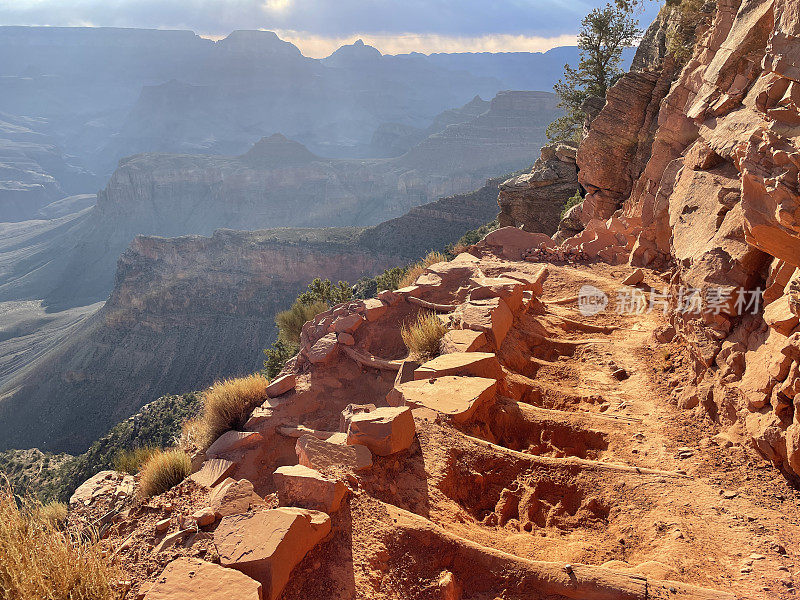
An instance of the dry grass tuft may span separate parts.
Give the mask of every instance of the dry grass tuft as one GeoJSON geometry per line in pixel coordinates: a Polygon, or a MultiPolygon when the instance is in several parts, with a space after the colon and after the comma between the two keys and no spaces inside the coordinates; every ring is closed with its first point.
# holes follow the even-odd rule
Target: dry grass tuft
{"type": "Polygon", "coordinates": [[[56,528],[60,528],[66,523],[68,515],[68,508],[65,503],[57,501],[51,501],[42,505],[37,505],[36,510],[36,518],[56,528]]]}
{"type": "Polygon", "coordinates": [[[254,408],[266,399],[266,389],[270,381],[261,374],[255,374],[245,377],[225,380],[216,383],[203,393],[203,410],[199,416],[185,423],[183,429],[182,444],[184,448],[206,449],[222,434],[231,429],[237,429],[244,425],[254,408]]]}
{"type": "Polygon", "coordinates": [[[435,251],[431,251],[420,261],[408,267],[404,275],[397,286],[401,288],[412,285],[423,272],[431,265],[441,262],[445,262],[448,260],[447,256],[440,252],[435,251]]]}
{"type": "Polygon", "coordinates": [[[141,478],[139,484],[139,497],[145,499],[165,492],[182,482],[191,472],[191,459],[187,453],[179,449],[172,449],[163,451],[158,451],[141,467],[141,478]]]}
{"type": "Polygon", "coordinates": [[[409,351],[409,357],[416,360],[427,360],[437,355],[440,351],[441,339],[448,330],[434,312],[424,312],[417,315],[416,319],[409,324],[404,324],[401,329],[401,336],[409,351]]]}
{"type": "Polygon", "coordinates": [[[23,499],[18,503],[8,485],[0,483],[0,598],[18,600],[110,600],[120,598],[121,594],[113,585],[123,578],[122,573],[107,560],[93,541],[82,541],[80,537],[68,531],[61,531],[51,521],[52,513],[61,512],[63,505],[57,508],[29,499],[23,499]]]}
{"type": "Polygon", "coordinates": [[[160,451],[158,448],[150,447],[139,447],[131,450],[124,450],[119,452],[114,458],[113,464],[115,470],[133,475],[137,474],[145,463],[155,454],[160,451]]]}

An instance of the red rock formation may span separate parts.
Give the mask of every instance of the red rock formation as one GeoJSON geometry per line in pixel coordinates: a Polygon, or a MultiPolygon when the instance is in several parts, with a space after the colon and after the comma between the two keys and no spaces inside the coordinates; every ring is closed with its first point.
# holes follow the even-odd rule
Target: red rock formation
{"type": "Polygon", "coordinates": [[[794,301],[793,277],[800,264],[800,150],[796,127],[800,122],[800,21],[795,4],[786,0],[719,0],[709,27],[701,26],[693,56],[665,95],[671,79],[669,56],[660,70],[627,74],[610,92],[606,107],[599,113],[578,153],[579,179],[588,192],[582,213],[588,229],[565,244],[590,249],[606,260],[669,268],[673,291],[682,286],[700,289],[704,297],[721,289],[732,296],[759,287],[766,288],[762,306],[752,315],[743,315],[731,300],[716,314],[675,313],[674,330],[691,349],[695,360],[695,390],[675,395],[686,406],[697,405],[722,424],[744,423],[758,451],[789,473],[800,475],[800,422],[793,409],[798,362],[797,329],[800,307],[794,301]]]}

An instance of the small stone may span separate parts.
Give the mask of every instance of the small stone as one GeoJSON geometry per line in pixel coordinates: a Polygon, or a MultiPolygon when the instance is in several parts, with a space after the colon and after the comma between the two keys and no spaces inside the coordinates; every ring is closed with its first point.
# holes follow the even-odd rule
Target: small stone
{"type": "Polygon", "coordinates": [[[169,529],[171,523],[171,519],[167,518],[159,521],[156,523],[155,528],[156,532],[161,533],[169,529]]]}
{"type": "Polygon", "coordinates": [[[339,343],[347,346],[351,346],[355,345],[355,338],[351,334],[344,332],[337,334],[337,338],[339,343]]]}
{"type": "Polygon", "coordinates": [[[193,517],[199,527],[203,527],[208,526],[214,523],[216,519],[216,514],[214,510],[210,507],[206,507],[196,512],[193,515],[193,517]]]}
{"type": "Polygon", "coordinates": [[[619,381],[625,380],[629,378],[628,372],[623,368],[618,368],[612,372],[612,376],[619,381]]]}

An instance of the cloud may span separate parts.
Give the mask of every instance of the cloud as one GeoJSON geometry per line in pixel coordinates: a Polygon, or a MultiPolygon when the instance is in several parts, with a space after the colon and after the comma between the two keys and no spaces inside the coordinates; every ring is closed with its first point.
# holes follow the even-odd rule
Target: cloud
{"type": "Polygon", "coordinates": [[[476,36],[451,36],[435,34],[403,33],[397,34],[377,33],[359,33],[346,36],[322,36],[290,30],[276,30],[279,37],[296,45],[307,56],[314,58],[324,58],[343,45],[352,43],[357,39],[361,39],[367,44],[374,46],[384,54],[400,54],[414,52],[419,52],[427,54],[439,52],[512,52],[517,51],[544,52],[555,47],[572,45],[576,45],[576,36],[571,34],[549,37],[503,34],[476,36]]]}
{"type": "MultiPolygon", "coordinates": [[[[549,39],[577,33],[580,19],[594,7],[604,5],[607,0],[113,0],[14,0],[0,3],[0,23],[8,25],[52,25],[71,26],[86,23],[102,26],[187,29],[217,36],[224,35],[236,29],[261,29],[298,31],[322,38],[348,38],[354,35],[378,34],[404,38],[409,31],[420,36],[442,36],[446,38],[481,39],[486,36],[522,36],[520,40],[531,38],[549,39]]],[[[650,2],[642,22],[647,23],[655,13],[658,2],[650,2]]]]}

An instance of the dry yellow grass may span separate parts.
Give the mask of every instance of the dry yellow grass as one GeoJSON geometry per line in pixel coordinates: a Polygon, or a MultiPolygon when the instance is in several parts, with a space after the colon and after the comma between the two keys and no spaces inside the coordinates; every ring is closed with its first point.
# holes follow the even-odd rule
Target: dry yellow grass
{"type": "Polygon", "coordinates": [[[48,523],[54,527],[59,528],[66,523],[68,515],[68,508],[65,503],[56,501],[51,501],[45,504],[38,504],[36,507],[36,518],[48,523]]]}
{"type": "Polygon", "coordinates": [[[418,360],[427,360],[437,355],[440,351],[441,338],[447,333],[447,328],[437,316],[431,312],[418,313],[415,320],[408,324],[404,324],[401,329],[401,336],[409,351],[409,357],[418,360]]]}
{"type": "Polygon", "coordinates": [[[4,600],[109,600],[120,598],[121,594],[113,585],[123,578],[121,571],[105,559],[93,541],[83,541],[80,536],[57,529],[46,515],[54,509],[47,509],[34,500],[25,499],[18,504],[8,484],[0,484],[0,597],[4,600]]]}
{"type": "Polygon", "coordinates": [[[182,449],[171,449],[163,451],[158,451],[142,466],[138,492],[141,499],[145,499],[163,493],[182,482],[191,472],[191,459],[182,449]]]}
{"type": "Polygon", "coordinates": [[[449,259],[441,252],[431,251],[420,261],[412,265],[408,268],[398,284],[398,287],[405,287],[411,285],[413,285],[416,280],[425,270],[428,266],[441,262],[445,262],[449,259]]]}
{"type": "Polygon", "coordinates": [[[155,454],[160,450],[158,448],[150,447],[140,447],[129,450],[125,450],[118,453],[115,457],[113,462],[115,470],[122,472],[128,473],[133,475],[139,472],[142,466],[155,454]]]}
{"type": "Polygon", "coordinates": [[[199,416],[185,423],[183,429],[182,443],[185,448],[196,448],[204,450],[224,432],[241,427],[245,423],[253,409],[266,399],[266,389],[270,381],[261,374],[255,374],[245,377],[225,380],[216,383],[203,393],[203,410],[199,416]]]}

